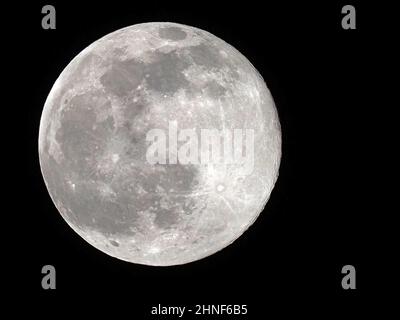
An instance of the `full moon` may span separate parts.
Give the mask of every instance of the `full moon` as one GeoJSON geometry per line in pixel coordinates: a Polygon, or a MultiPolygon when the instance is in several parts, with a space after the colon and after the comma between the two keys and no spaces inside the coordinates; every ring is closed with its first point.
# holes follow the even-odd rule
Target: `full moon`
{"type": "Polygon", "coordinates": [[[138,24],[115,31],[94,42],[78,54],[66,67],[55,82],[46,100],[41,118],[39,134],[39,156],[41,170],[49,193],[59,212],[72,229],[90,244],[108,255],[134,263],[158,266],[165,266],[189,263],[211,255],[226,247],[244,233],[264,209],[278,176],[281,153],[281,133],[278,115],[273,99],[262,77],[248,60],[233,47],[217,37],[200,29],[180,24],[163,22],[138,24]]]}

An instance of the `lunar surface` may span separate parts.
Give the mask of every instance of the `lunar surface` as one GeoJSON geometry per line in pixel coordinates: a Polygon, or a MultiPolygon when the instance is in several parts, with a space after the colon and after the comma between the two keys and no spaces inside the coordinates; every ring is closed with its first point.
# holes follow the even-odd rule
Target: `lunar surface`
{"type": "Polygon", "coordinates": [[[72,229],[93,246],[111,256],[134,263],[161,266],[184,264],[206,257],[222,249],[239,237],[256,219],[265,207],[277,178],[281,155],[281,134],[279,120],[273,99],[263,79],[249,61],[233,47],[210,33],[193,27],[172,23],[144,23],[117,30],[94,42],[75,57],[62,72],[54,84],[46,100],[40,123],[39,142],[39,154],[41,170],[49,193],[59,212],[72,229]],[[198,161],[206,153],[205,159],[218,149],[203,148],[203,129],[223,138],[230,137],[219,143],[225,146],[213,161],[198,161]],[[149,132],[165,132],[165,137],[160,136],[149,140],[149,132]],[[233,161],[220,161],[224,156],[232,158],[234,153],[233,161]],[[161,150],[164,142],[167,154],[161,150]]]}

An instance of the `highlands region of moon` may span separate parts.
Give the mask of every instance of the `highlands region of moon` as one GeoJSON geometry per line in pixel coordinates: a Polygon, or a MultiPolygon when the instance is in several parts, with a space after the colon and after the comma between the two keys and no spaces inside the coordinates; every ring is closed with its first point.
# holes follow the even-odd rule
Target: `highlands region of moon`
{"type": "MultiPolygon", "coordinates": [[[[208,32],[189,26],[173,23],[144,23],[120,29],[94,42],[76,56],[62,72],[54,84],[46,100],[40,123],[39,142],[39,154],[41,170],[50,196],[62,216],[74,231],[93,246],[111,256],[134,263],[161,266],[184,264],[206,257],[226,247],[241,235],[254,222],[265,207],[277,178],[281,155],[281,132],[277,111],[272,97],[263,79],[250,62],[232,46],[208,32]],[[174,158],[181,147],[190,139],[192,148],[198,146],[201,154],[206,151],[200,148],[203,129],[213,132],[232,132],[231,139],[236,133],[237,143],[224,142],[227,156],[230,149],[243,161],[210,162],[178,160],[154,163],[148,158],[150,146],[158,139],[166,144],[167,156],[174,158]],[[160,136],[153,141],[147,140],[149,132],[165,132],[165,140],[160,136]],[[178,133],[177,142],[169,136],[178,133]]],[[[197,150],[186,148],[186,156],[197,150]]],[[[152,155],[164,157],[160,149],[152,155]]]]}

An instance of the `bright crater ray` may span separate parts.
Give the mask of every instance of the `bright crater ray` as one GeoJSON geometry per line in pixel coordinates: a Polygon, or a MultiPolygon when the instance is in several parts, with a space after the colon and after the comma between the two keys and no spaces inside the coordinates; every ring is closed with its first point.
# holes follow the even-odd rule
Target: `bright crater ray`
{"type": "Polygon", "coordinates": [[[174,23],[146,23],[128,27],[109,34],[90,45],[71,61],[56,81],[47,98],[41,119],[39,137],[39,154],[42,173],[48,190],[55,205],[68,224],[91,245],[110,255],[129,262],[162,266],[188,263],[208,256],[224,248],[236,239],[253,223],[265,206],[277,178],[281,154],[281,136],[279,120],[273,100],[262,78],[248,60],[230,45],[209,33],[199,29],[174,23]],[[176,123],[179,129],[211,129],[222,130],[251,129],[254,134],[254,152],[251,172],[243,169],[243,165],[232,163],[207,164],[201,163],[151,164],[146,157],[150,142],[146,138],[149,131],[156,128],[167,131],[171,123],[176,123]]]}

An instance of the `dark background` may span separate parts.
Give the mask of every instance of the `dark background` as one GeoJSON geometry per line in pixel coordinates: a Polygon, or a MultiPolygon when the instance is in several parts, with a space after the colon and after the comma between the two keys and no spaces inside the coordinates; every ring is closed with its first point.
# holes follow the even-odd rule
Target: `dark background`
{"type": "MultiPolygon", "coordinates": [[[[17,116],[26,120],[21,128],[4,120],[4,126],[12,128],[14,145],[22,155],[11,159],[12,165],[18,165],[18,179],[13,178],[11,201],[13,222],[5,228],[10,232],[6,246],[12,257],[7,264],[12,269],[3,276],[10,283],[19,305],[13,309],[49,319],[58,314],[89,315],[119,314],[129,319],[150,318],[151,306],[159,304],[190,307],[199,304],[247,304],[249,312],[243,319],[261,319],[272,314],[323,317],[327,315],[357,315],[371,306],[367,301],[375,294],[383,273],[372,266],[386,252],[379,241],[381,232],[377,219],[384,208],[376,198],[378,186],[373,180],[379,177],[374,159],[382,146],[376,133],[382,115],[374,97],[374,84],[371,80],[381,60],[381,48],[375,44],[383,37],[376,27],[376,17],[372,8],[361,2],[290,2],[273,1],[219,2],[187,1],[179,4],[166,1],[84,2],[35,1],[7,12],[12,16],[17,11],[20,22],[14,25],[10,39],[13,74],[11,92],[18,103],[17,116]],[[275,100],[281,122],[283,139],[280,175],[266,208],[252,227],[230,246],[205,259],[181,266],[154,267],[131,264],[108,256],[92,247],[69,228],[51,201],[40,172],[37,145],[40,116],[47,96],[55,80],[71,59],[92,42],[109,33],[125,26],[152,21],[168,21],[186,24],[206,30],[226,41],[242,52],[263,76],[275,100]],[[44,291],[41,287],[41,267],[47,264],[55,265],[57,273],[57,289],[44,291]],[[357,11],[357,30],[343,30],[341,26],[341,8],[346,4],[353,4],[357,11]],[[54,5],[57,13],[56,30],[42,30],[41,25],[41,7],[46,4],[54,5]],[[354,265],[357,271],[357,290],[346,290],[341,287],[342,267],[348,264],[354,265]]],[[[207,320],[214,317],[196,316],[207,320]]]]}

